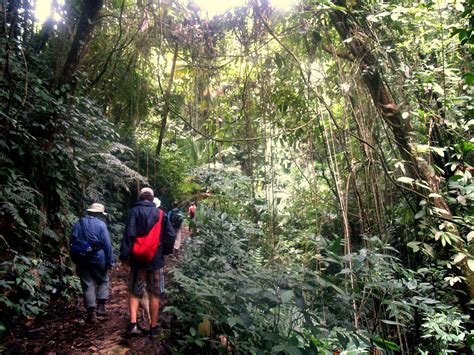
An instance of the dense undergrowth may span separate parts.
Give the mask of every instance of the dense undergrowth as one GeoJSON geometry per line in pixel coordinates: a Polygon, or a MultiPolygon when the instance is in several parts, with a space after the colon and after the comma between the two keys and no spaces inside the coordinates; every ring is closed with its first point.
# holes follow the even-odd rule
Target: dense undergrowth
{"type": "MultiPolygon", "coordinates": [[[[341,237],[318,235],[306,236],[308,232],[294,227],[290,217],[284,227],[291,231],[278,245],[278,253],[263,249],[265,232],[245,217],[242,200],[231,194],[232,187],[224,193],[218,181],[208,188],[216,193],[200,205],[195,236],[189,240],[172,272],[171,298],[173,304],[164,310],[176,314],[177,324],[172,330],[172,338],[178,342],[180,351],[191,350],[201,353],[226,352],[228,348],[238,353],[272,353],[309,354],[343,352],[356,353],[373,351],[438,353],[449,351],[462,351],[471,341],[467,316],[451,303],[456,301],[451,290],[443,290],[444,272],[433,272],[433,264],[411,270],[404,265],[397,250],[377,236],[365,236],[361,247],[349,255],[342,255],[341,237]],[[307,250],[314,258],[303,257],[301,251],[295,247],[295,240],[305,240],[307,250]],[[352,269],[347,268],[348,261],[352,269]]],[[[235,169],[218,169],[223,180],[230,177],[234,185],[246,186],[246,179],[239,180],[235,169]]],[[[214,176],[216,169],[201,169],[199,176],[214,176]]]]}
{"type": "Polygon", "coordinates": [[[443,282],[425,268],[410,270],[403,267],[394,249],[376,237],[366,239],[367,247],[345,257],[351,259],[356,287],[349,287],[349,273],[339,252],[340,246],[337,239],[332,243],[320,237],[313,241],[320,251],[319,260],[325,270],[311,270],[299,263],[281,263],[266,259],[258,248],[251,247],[249,236],[259,232],[248,222],[238,220],[225,213],[202,207],[198,216],[199,221],[196,235],[186,245],[179,262],[172,271],[173,283],[171,290],[172,305],[164,310],[176,314],[177,324],[172,330],[172,338],[178,341],[181,350],[211,353],[218,350],[225,353],[227,346],[238,353],[280,353],[301,354],[332,353],[339,351],[367,352],[374,349],[399,352],[402,345],[408,351],[440,352],[462,348],[468,332],[465,327],[467,318],[435,292],[433,285],[443,282]],[[401,327],[412,335],[409,339],[399,331],[401,327]],[[358,327],[353,324],[356,315],[358,327]]]}

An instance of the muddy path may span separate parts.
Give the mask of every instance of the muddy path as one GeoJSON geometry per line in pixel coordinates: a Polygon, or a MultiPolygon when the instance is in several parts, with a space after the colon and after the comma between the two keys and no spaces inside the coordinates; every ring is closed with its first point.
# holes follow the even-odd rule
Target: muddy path
{"type": "MultiPolygon", "coordinates": [[[[111,272],[111,294],[107,305],[108,317],[100,318],[96,325],[90,325],[85,322],[86,313],[82,306],[82,300],[73,300],[69,302],[59,302],[54,305],[54,309],[46,316],[36,321],[37,325],[29,329],[17,329],[18,334],[14,335],[14,339],[8,348],[7,353],[21,353],[25,352],[42,353],[87,353],[104,352],[118,354],[122,354],[138,352],[143,353],[167,354],[166,346],[162,344],[166,337],[166,330],[169,326],[165,315],[160,314],[160,326],[164,329],[162,335],[154,339],[150,339],[146,334],[130,338],[124,336],[125,330],[128,324],[127,271],[119,267],[111,272]]],[[[168,303],[165,295],[160,301],[160,310],[168,303]]],[[[144,329],[148,328],[142,319],[141,324],[144,329]]]]}
{"type": "MultiPolygon", "coordinates": [[[[159,325],[162,329],[161,334],[154,338],[150,338],[147,334],[131,337],[125,337],[125,331],[129,321],[127,281],[128,277],[128,270],[118,266],[111,271],[110,278],[110,297],[107,305],[108,317],[100,318],[97,324],[90,325],[85,322],[86,314],[81,298],[74,299],[69,301],[57,301],[52,305],[49,313],[41,318],[36,319],[34,324],[31,328],[17,327],[11,334],[5,353],[102,353],[125,354],[141,353],[152,354],[168,354],[172,352],[169,343],[169,331],[172,321],[171,315],[160,312],[169,302],[166,293],[160,298],[160,306],[159,325]]],[[[165,271],[165,285],[169,283],[167,268],[176,262],[176,256],[170,256],[165,271]]],[[[139,310],[139,323],[142,328],[148,330],[148,325],[141,310],[139,310]]],[[[189,232],[185,229],[183,235],[187,236],[189,232]]]]}

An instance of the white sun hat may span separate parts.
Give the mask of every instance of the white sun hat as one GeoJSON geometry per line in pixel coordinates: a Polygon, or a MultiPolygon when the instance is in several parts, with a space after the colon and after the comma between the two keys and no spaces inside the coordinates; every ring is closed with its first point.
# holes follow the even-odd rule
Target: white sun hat
{"type": "Polygon", "coordinates": [[[103,204],[97,203],[93,203],[87,210],[88,212],[101,213],[104,215],[107,215],[107,213],[105,213],[105,208],[103,204]]]}
{"type": "Polygon", "coordinates": [[[153,202],[157,208],[160,207],[161,203],[160,199],[156,197],[153,199],[153,202]]]}

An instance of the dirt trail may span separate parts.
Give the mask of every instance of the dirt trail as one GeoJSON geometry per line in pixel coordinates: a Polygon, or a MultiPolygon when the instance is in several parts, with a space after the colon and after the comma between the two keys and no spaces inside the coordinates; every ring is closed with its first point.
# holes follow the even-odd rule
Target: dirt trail
{"type": "MultiPolygon", "coordinates": [[[[128,312],[127,271],[120,266],[111,271],[110,296],[107,306],[108,316],[100,320],[96,325],[89,325],[84,322],[86,313],[82,305],[82,300],[76,299],[67,302],[59,301],[53,305],[49,314],[35,321],[35,326],[29,329],[15,329],[14,338],[8,346],[6,353],[53,353],[104,353],[125,354],[130,353],[169,354],[170,352],[167,342],[168,331],[171,321],[170,315],[160,313],[159,320],[159,326],[163,328],[163,333],[151,340],[147,334],[130,338],[123,337],[128,323],[128,312]]],[[[160,311],[165,307],[168,301],[165,293],[160,302],[160,311]]],[[[140,325],[145,329],[149,328],[142,319],[140,325]]],[[[188,230],[183,228],[183,236],[189,236],[188,230]]],[[[173,255],[169,261],[173,263],[173,255]]]]}

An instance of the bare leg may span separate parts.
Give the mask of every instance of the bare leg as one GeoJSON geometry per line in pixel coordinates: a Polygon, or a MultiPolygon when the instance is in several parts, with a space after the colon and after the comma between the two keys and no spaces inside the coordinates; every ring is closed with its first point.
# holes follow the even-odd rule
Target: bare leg
{"type": "Polygon", "coordinates": [[[129,293],[129,302],[130,318],[130,322],[132,323],[136,323],[137,321],[137,314],[139,306],[140,299],[131,293],[129,293]]]}
{"type": "Polygon", "coordinates": [[[156,327],[157,325],[158,319],[159,303],[159,297],[153,294],[149,294],[150,315],[150,316],[150,326],[152,327],[156,327]]]}

